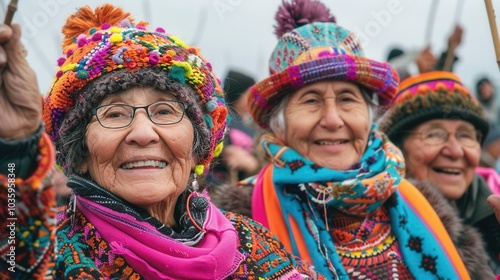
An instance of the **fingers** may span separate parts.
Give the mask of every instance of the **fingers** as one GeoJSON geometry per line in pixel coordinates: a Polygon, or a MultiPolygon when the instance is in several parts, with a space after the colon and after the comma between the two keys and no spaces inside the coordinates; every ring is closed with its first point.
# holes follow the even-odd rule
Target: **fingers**
{"type": "Polygon", "coordinates": [[[417,65],[420,73],[423,73],[431,71],[435,66],[437,62],[437,60],[431,51],[431,47],[429,46],[420,52],[421,53],[417,56],[416,61],[417,65]]]}
{"type": "Polygon", "coordinates": [[[4,43],[9,41],[12,37],[13,33],[12,29],[8,26],[6,25],[0,24],[0,68],[3,68],[7,63],[8,54],[6,52],[4,47],[4,43]]]}
{"type": "Polygon", "coordinates": [[[10,59],[11,57],[19,59],[20,58],[24,59],[25,53],[25,49],[21,42],[21,29],[19,25],[17,24],[13,24],[11,29],[12,33],[10,40],[7,41],[4,45],[6,51],[9,58],[10,59]]]}
{"type": "Polygon", "coordinates": [[[4,66],[7,62],[7,55],[4,48],[1,45],[0,48],[0,67],[4,66]]]}
{"type": "Polygon", "coordinates": [[[26,50],[21,42],[21,27],[17,24],[13,24],[11,30],[12,34],[10,39],[3,44],[5,55],[8,62],[6,65],[9,72],[15,75],[23,75],[22,73],[26,71],[29,65],[26,59],[26,50]]]}
{"type": "Polygon", "coordinates": [[[500,223],[500,196],[498,195],[490,195],[487,199],[487,201],[494,210],[495,212],[496,217],[499,223],[500,223]]]}
{"type": "Polygon", "coordinates": [[[0,44],[2,44],[10,39],[12,36],[13,31],[12,30],[9,26],[2,24],[0,24],[0,44]]]}
{"type": "Polygon", "coordinates": [[[431,53],[431,46],[428,46],[424,48],[421,53],[431,53]]]}
{"type": "Polygon", "coordinates": [[[460,36],[463,32],[463,30],[462,26],[458,25],[456,25],[454,30],[454,34],[459,34],[460,36]]]}
{"type": "Polygon", "coordinates": [[[460,25],[456,25],[454,30],[452,34],[450,36],[448,40],[448,47],[451,48],[455,48],[459,45],[461,44],[463,31],[462,27],[460,25]]]}

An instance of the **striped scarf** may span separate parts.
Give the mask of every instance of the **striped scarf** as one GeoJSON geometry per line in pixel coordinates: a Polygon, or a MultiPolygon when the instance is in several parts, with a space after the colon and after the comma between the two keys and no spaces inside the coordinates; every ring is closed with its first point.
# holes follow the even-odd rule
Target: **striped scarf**
{"type": "Polygon", "coordinates": [[[333,170],[319,166],[302,156],[292,149],[264,139],[262,143],[264,149],[273,160],[274,164],[266,166],[256,178],[252,204],[253,218],[261,223],[277,235],[289,251],[314,264],[316,270],[330,279],[348,279],[348,275],[342,264],[331,235],[332,219],[326,215],[334,210],[350,215],[365,216],[386,207],[389,214],[391,228],[400,245],[401,254],[412,275],[417,279],[469,279],[467,272],[452,242],[438,217],[426,200],[413,186],[403,179],[405,165],[401,153],[382,133],[372,130],[366,150],[359,163],[345,171],[333,170]]]}

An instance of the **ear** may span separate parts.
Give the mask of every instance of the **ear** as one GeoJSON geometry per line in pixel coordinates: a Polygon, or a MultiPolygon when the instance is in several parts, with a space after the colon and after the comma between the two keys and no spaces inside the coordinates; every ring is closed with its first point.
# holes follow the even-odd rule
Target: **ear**
{"type": "Polygon", "coordinates": [[[281,141],[283,143],[285,143],[285,138],[286,140],[285,133],[280,127],[280,129],[276,129],[276,131],[274,133],[277,139],[281,141]]]}
{"type": "Polygon", "coordinates": [[[199,155],[193,154],[193,157],[192,155],[190,166],[192,171],[194,171],[196,166],[198,165],[200,161],[199,159],[199,155]]]}
{"type": "Polygon", "coordinates": [[[85,174],[89,171],[88,162],[86,158],[80,165],[77,169],[77,171],[81,174],[85,174]]]}

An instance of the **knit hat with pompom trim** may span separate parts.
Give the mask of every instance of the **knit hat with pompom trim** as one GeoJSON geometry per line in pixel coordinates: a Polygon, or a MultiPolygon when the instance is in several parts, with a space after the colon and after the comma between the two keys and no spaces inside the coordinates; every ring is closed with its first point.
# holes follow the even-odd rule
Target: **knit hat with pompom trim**
{"type": "Polygon", "coordinates": [[[364,57],[362,48],[355,34],[335,23],[335,19],[321,2],[313,0],[293,0],[289,3],[284,1],[275,17],[277,24],[275,31],[279,41],[271,56],[269,64],[270,76],[250,88],[248,99],[249,112],[261,128],[268,129],[270,113],[277,105],[282,97],[308,84],[327,79],[354,82],[374,93],[373,98],[376,103],[382,106],[390,105],[400,79],[398,74],[388,63],[378,62],[364,57]]]}
{"type": "Polygon", "coordinates": [[[227,111],[221,86],[210,65],[199,53],[197,48],[188,46],[177,37],[166,33],[164,28],[148,29],[148,23],[142,21],[135,24],[130,14],[110,4],[105,4],[93,10],[87,6],[81,8],[75,13],[69,16],[62,30],[64,37],[62,44],[64,56],[58,60],[59,67],[51,87],[44,99],[43,110],[43,119],[46,125],[46,131],[55,143],[59,154],[57,162],[65,169],[75,169],[71,162],[67,162],[64,154],[69,152],[67,143],[61,143],[59,134],[68,133],[83,119],[90,119],[91,111],[107,96],[134,86],[154,87],[162,91],[174,82],[180,84],[179,88],[186,87],[192,88],[186,94],[178,93],[177,99],[188,104],[186,114],[191,121],[206,128],[208,134],[200,140],[208,143],[201,143],[206,148],[199,157],[203,168],[197,167],[197,172],[202,173],[214,158],[220,154],[226,127],[227,111]]]}
{"type": "Polygon", "coordinates": [[[402,81],[398,89],[397,94],[392,105],[386,113],[381,119],[379,125],[379,130],[387,134],[390,140],[397,145],[401,146],[404,138],[410,130],[427,121],[434,119],[457,119],[469,122],[482,133],[482,142],[488,134],[489,126],[484,114],[483,109],[479,102],[463,84],[459,77],[451,72],[438,71],[434,71],[417,75],[406,79],[402,81]]]}

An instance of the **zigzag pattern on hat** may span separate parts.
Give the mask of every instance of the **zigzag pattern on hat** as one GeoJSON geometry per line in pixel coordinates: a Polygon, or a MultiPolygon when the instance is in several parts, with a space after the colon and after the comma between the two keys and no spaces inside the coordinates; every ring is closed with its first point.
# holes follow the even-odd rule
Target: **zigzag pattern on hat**
{"type": "Polygon", "coordinates": [[[225,105],[223,92],[219,82],[212,70],[211,64],[200,55],[197,48],[188,46],[176,36],[167,34],[163,28],[157,28],[153,31],[147,29],[149,24],[141,21],[135,25],[129,14],[109,4],[105,4],[93,11],[88,7],[82,8],[69,18],[63,30],[65,37],[63,44],[63,49],[66,55],[58,60],[59,67],[51,87],[44,100],[43,119],[46,124],[46,129],[52,140],[57,141],[59,137],[58,133],[68,113],[78,101],[88,98],[85,86],[100,77],[114,71],[123,69],[130,72],[135,72],[143,68],[150,68],[159,70],[184,85],[190,86],[198,93],[199,105],[202,111],[203,119],[199,121],[211,131],[210,150],[202,161],[206,168],[214,156],[218,155],[222,149],[222,142],[226,130],[227,109],[225,105]]]}

